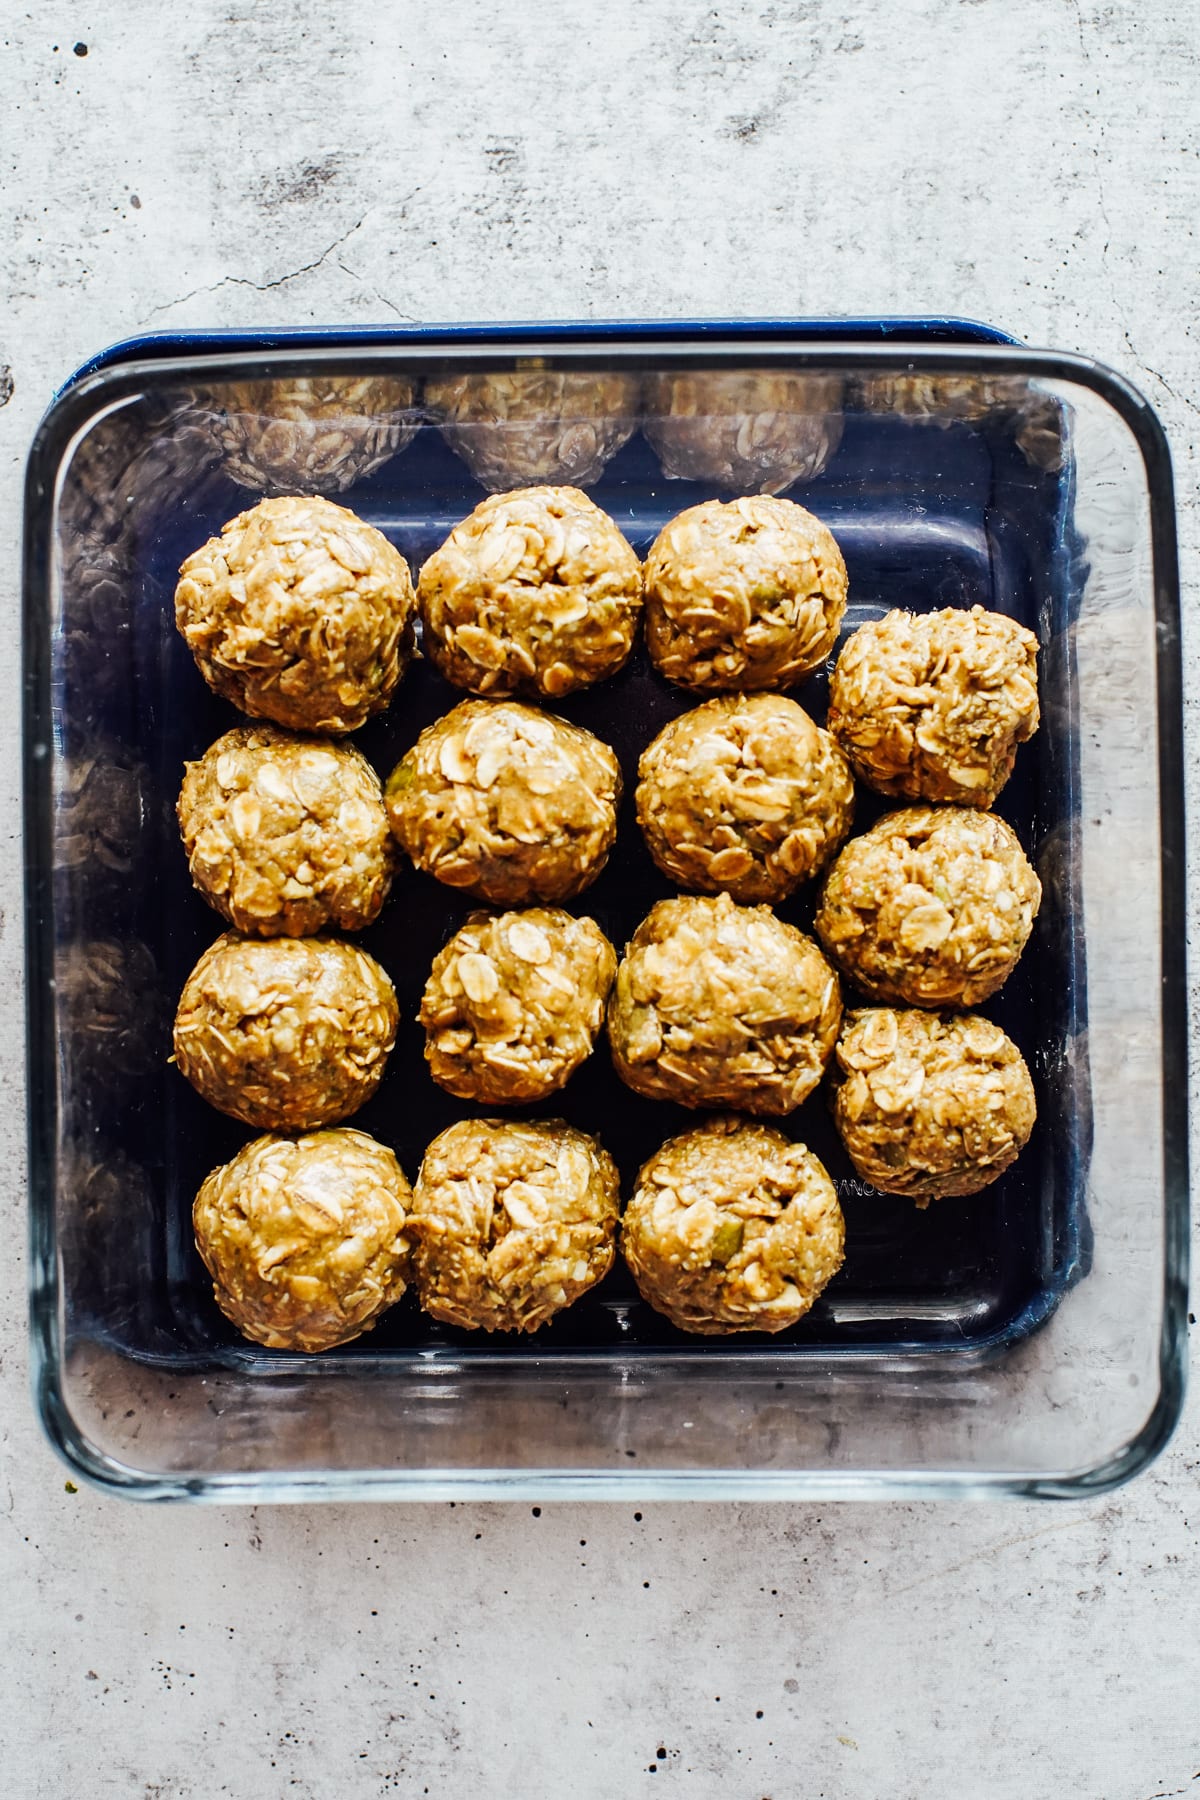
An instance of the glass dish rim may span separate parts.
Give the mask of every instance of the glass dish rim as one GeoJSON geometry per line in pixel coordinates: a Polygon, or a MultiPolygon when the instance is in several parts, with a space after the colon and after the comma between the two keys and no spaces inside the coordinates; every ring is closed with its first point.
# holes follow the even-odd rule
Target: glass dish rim
{"type": "Polygon", "coordinates": [[[1185,1382],[1189,1204],[1182,690],[1179,581],[1171,459],[1165,432],[1148,400],[1119,373],[1076,353],[1029,349],[991,326],[943,318],[878,320],[661,321],[341,328],[165,334],[120,342],[84,363],[60,388],[34,436],[26,471],[23,573],[23,740],[31,1370],[36,1411],[53,1448],[90,1484],[131,1497],[245,1502],[368,1499],[764,1499],[1010,1497],[1079,1498],[1113,1489],[1146,1467],[1167,1443],[1182,1409],[1185,1382]],[[101,410],[148,388],[243,375],[394,372],[405,358],[425,365],[443,357],[460,364],[539,354],[573,362],[662,362],[699,367],[745,358],[748,348],[761,363],[850,368],[1057,379],[1091,389],[1119,415],[1137,443],[1147,478],[1154,594],[1161,861],[1164,1280],[1157,1400],[1138,1432],[1094,1468],[1066,1474],[891,1469],[762,1471],[553,1469],[406,1472],[369,1469],[160,1476],[120,1463],[90,1441],[70,1411],[62,1382],[61,1306],[55,1238],[55,1092],[53,1019],[48,981],[51,965],[49,619],[44,603],[56,474],[72,436],[101,410]]]}

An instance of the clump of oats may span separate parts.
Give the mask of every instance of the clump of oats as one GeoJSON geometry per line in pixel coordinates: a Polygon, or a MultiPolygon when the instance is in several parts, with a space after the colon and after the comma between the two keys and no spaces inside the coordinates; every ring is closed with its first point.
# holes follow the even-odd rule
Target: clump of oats
{"type": "Polygon", "coordinates": [[[288,497],[266,500],[235,518],[183,563],[175,596],[176,622],[209,686],[243,711],[296,730],[339,734],[353,730],[387,705],[411,654],[415,598],[406,561],[382,534],[345,509],[321,498],[288,497]]]}
{"type": "Polygon", "coordinates": [[[874,999],[924,1007],[970,1007],[989,997],[1010,976],[1028,940],[1041,898],[1041,886],[1009,824],[992,814],[953,807],[914,806],[889,813],[843,849],[826,878],[815,920],[815,933],[843,973],[874,999]]]}
{"type": "Polygon", "coordinates": [[[666,678],[695,691],[784,689],[820,665],[832,652],[846,604],[847,577],[844,559],[832,534],[820,520],[790,500],[754,495],[728,502],[710,501],[683,511],[667,524],[653,544],[644,567],[647,648],[656,666],[666,678]]]}
{"type": "Polygon", "coordinates": [[[439,1321],[469,1329],[534,1331],[603,1278],[613,1262],[618,1209],[618,1177],[612,1160],[596,1140],[560,1121],[524,1122],[462,1120],[441,1133],[428,1147],[415,1188],[411,1225],[415,1247],[415,1278],[422,1307],[439,1321]]]}
{"type": "Polygon", "coordinates": [[[528,364],[508,372],[472,372],[426,381],[425,402],[447,442],[485,488],[493,492],[525,484],[548,482],[587,486],[598,479],[608,461],[633,433],[639,418],[639,377],[617,371],[552,370],[528,364]]]}
{"type": "Polygon", "coordinates": [[[1012,772],[1018,746],[1030,739],[1038,727],[1037,642],[1034,634],[1006,616],[976,606],[969,610],[949,608],[923,615],[897,610],[859,628],[845,643],[830,683],[828,725],[860,778],[881,793],[990,808],[1012,772]]]}
{"type": "Polygon", "coordinates": [[[643,1167],[622,1221],[621,1249],[645,1300],[682,1330],[703,1335],[785,1330],[802,1319],[842,1265],[844,1249],[844,1223],[833,1183],[819,1160],[802,1144],[791,1142],[777,1129],[731,1117],[717,1117],[665,1144],[643,1167]]]}
{"type": "Polygon", "coordinates": [[[791,1112],[817,1086],[836,1040],[841,1011],[838,977],[812,940],[764,907],[739,907],[725,893],[715,898],[681,897],[658,902],[636,932],[619,967],[609,1007],[608,1030],[614,1065],[621,1078],[638,1093],[692,1107],[730,1107],[759,1115],[791,1112]]]}
{"type": "Polygon", "coordinates": [[[377,1089],[395,1040],[399,1012],[392,983],[379,963],[355,946],[329,938],[247,940],[228,932],[202,955],[185,984],[174,1025],[175,1059],[182,1073],[210,1105],[257,1128],[295,1131],[335,1123],[357,1111],[377,1089]]]}
{"type": "Polygon", "coordinates": [[[267,1347],[313,1353],[329,1349],[361,1335],[404,1293],[412,1259],[408,1231],[412,1192],[392,1151],[358,1130],[335,1129],[294,1136],[271,1134],[255,1139],[205,1180],[192,1207],[196,1246],[213,1280],[216,1304],[245,1337],[267,1347]]]}
{"type": "Polygon", "coordinates": [[[641,565],[612,520],[575,487],[536,487],[494,496],[481,503],[422,567],[417,585],[425,649],[442,674],[456,686],[478,694],[498,696],[522,691],[554,699],[613,674],[627,660],[636,635],[641,609],[641,565]]]}
{"type": "Polygon", "coordinates": [[[188,764],[176,810],[193,881],[208,902],[240,932],[264,937],[311,935],[331,925],[356,931],[376,919],[392,882],[394,850],[379,779],[365,758],[351,746],[328,739],[295,736],[270,725],[236,727],[217,740],[201,758],[188,764]]]}
{"type": "Polygon", "coordinates": [[[594,735],[554,716],[514,701],[464,701],[425,730],[390,776],[384,795],[393,832],[416,866],[454,888],[501,905],[560,901],[578,894],[600,874],[614,842],[621,785],[619,767],[611,749],[594,735]]]}
{"type": "Polygon", "coordinates": [[[740,493],[778,494],[796,483],[819,477],[842,439],[842,378],[782,369],[759,368],[735,370],[679,370],[651,375],[645,381],[643,431],[658,455],[667,478],[695,480],[740,493]]]}
{"type": "Polygon", "coordinates": [[[974,1194],[991,1183],[1014,1161],[1029,1138],[1037,1113],[1030,1073],[1016,1045],[993,1022],[974,1014],[951,1015],[881,1008],[847,1013],[838,1045],[833,1108],[835,1123],[858,1174],[883,1192],[912,1197],[921,1208],[934,1199],[974,1194]]]}
{"type": "Polygon", "coordinates": [[[425,1053],[434,1081],[456,1095],[485,1103],[531,1102],[559,1089],[590,1054],[603,1023],[605,1005],[617,965],[613,948],[593,920],[547,907],[497,914],[475,913],[436,956],[421,1002],[420,1019],[426,1031],[425,1053]]]}
{"type": "Polygon", "coordinates": [[[346,377],[327,374],[301,378],[269,379],[228,384],[212,390],[209,403],[213,435],[226,473],[241,486],[269,494],[326,494],[340,492],[373,473],[407,446],[420,424],[415,383],[403,376],[346,377]]]}
{"type": "Polygon", "coordinates": [[[639,823],[658,868],[679,886],[711,893],[725,891],[741,902],[778,902],[818,871],[836,851],[849,831],[853,809],[853,780],[844,756],[828,733],[818,728],[799,706],[783,696],[758,694],[716,697],[667,724],[641,756],[636,800],[639,823]]]}

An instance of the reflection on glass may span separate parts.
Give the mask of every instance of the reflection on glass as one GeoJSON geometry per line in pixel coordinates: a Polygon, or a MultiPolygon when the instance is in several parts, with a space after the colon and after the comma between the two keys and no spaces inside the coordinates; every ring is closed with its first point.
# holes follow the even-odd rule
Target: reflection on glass
{"type": "Polygon", "coordinates": [[[420,424],[415,383],[398,377],[324,378],[247,382],[220,388],[209,401],[208,422],[226,474],[240,485],[265,495],[339,493],[376,471],[407,446],[420,424]]]}
{"type": "Polygon", "coordinates": [[[555,371],[534,367],[506,373],[469,373],[426,383],[426,404],[448,442],[483,486],[493,491],[540,483],[586,486],[596,481],[611,458],[633,433],[638,421],[638,382],[635,376],[618,372],[555,371]]]}
{"type": "Polygon", "coordinates": [[[646,384],[644,430],[669,478],[707,482],[729,491],[776,494],[801,481],[811,481],[821,474],[841,441],[843,382],[839,377],[807,375],[789,370],[680,371],[651,376],[646,384]]]}

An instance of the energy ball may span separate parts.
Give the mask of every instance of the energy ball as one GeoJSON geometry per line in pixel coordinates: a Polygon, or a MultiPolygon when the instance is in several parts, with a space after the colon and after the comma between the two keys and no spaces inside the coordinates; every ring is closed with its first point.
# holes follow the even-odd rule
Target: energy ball
{"type": "Polygon", "coordinates": [[[832,652],[846,604],[847,574],[841,551],[828,528],[799,505],[779,497],[753,496],[728,502],[710,501],[683,511],[666,525],[651,548],[644,570],[647,648],[661,675],[693,691],[783,689],[820,665],[832,652]]]}
{"type": "Polygon", "coordinates": [[[394,849],[378,776],[357,749],[325,738],[297,737],[269,725],[237,727],[218,739],[200,759],[187,764],[177,812],[193,882],[209,903],[241,933],[263,937],[311,935],[333,925],[350,932],[375,920],[392,883],[394,849]]]}
{"type": "Polygon", "coordinates": [[[641,564],[611,519],[575,487],[535,487],[492,497],[481,503],[422,567],[418,585],[424,648],[441,673],[456,686],[481,695],[503,695],[519,691],[554,698],[595,683],[618,670],[632,650],[641,608],[641,564]]]}
{"type": "Polygon", "coordinates": [[[666,477],[700,481],[737,492],[777,494],[799,481],[810,481],[819,476],[841,441],[843,385],[841,378],[762,368],[743,370],[684,370],[652,375],[645,382],[643,430],[659,458],[666,477]]]}
{"type": "Polygon", "coordinates": [[[639,416],[639,382],[637,376],[611,371],[557,371],[529,366],[504,373],[468,373],[426,382],[425,405],[438,422],[442,435],[483,486],[493,492],[526,483],[559,482],[587,485],[598,479],[608,461],[635,431],[639,416]]]}
{"type": "Polygon", "coordinates": [[[516,702],[465,701],[427,728],[388,779],[385,796],[392,831],[416,866],[447,885],[499,905],[567,899],[587,887],[602,870],[615,839],[621,777],[612,749],[585,730],[516,702]]]}
{"type": "Polygon", "coordinates": [[[1041,886],[1010,826],[995,815],[950,807],[915,806],[889,813],[843,849],[826,878],[815,920],[815,932],[842,972],[874,999],[924,1007],[972,1007],[1003,985],[1022,954],[1041,900],[1041,886]]]}
{"type": "Polygon", "coordinates": [[[782,1115],[793,1110],[816,1088],[836,1041],[841,1012],[838,978],[812,940],[764,907],[739,907],[725,893],[715,898],[680,897],[659,902],[637,930],[619,966],[607,1018],[614,1067],[626,1084],[642,1095],[695,1107],[728,1107],[756,1114],[782,1115]]]}
{"type": "Polygon", "coordinates": [[[1038,727],[1037,641],[1033,633],[1006,616],[977,607],[918,614],[897,610],[859,628],[844,645],[830,683],[828,725],[861,779],[883,794],[990,808],[1012,772],[1018,746],[1028,740],[1038,727]]]}
{"type": "Polygon", "coordinates": [[[415,1278],[421,1305],[435,1320],[470,1329],[532,1332],[600,1281],[612,1265],[618,1210],[618,1176],[611,1158],[596,1140],[560,1121],[510,1122],[486,1119],[460,1121],[441,1133],[428,1147],[415,1188],[412,1221],[415,1250],[415,1278]]]}
{"type": "Polygon", "coordinates": [[[274,494],[322,494],[340,492],[379,469],[408,445],[419,426],[414,383],[405,378],[392,376],[349,377],[326,375],[315,377],[238,383],[215,390],[211,399],[213,430],[226,474],[243,487],[274,494]]]}
{"type": "Polygon", "coordinates": [[[377,962],[355,946],[327,938],[247,940],[229,932],[203,953],[184,986],[174,1026],[175,1059],[181,1072],[209,1104],[253,1127],[295,1131],[335,1123],[357,1111],[379,1086],[395,1039],[399,1013],[392,982],[377,962]]]}
{"type": "Polygon", "coordinates": [[[340,1129],[295,1136],[270,1134],[254,1140],[205,1180],[192,1207],[196,1246],[213,1280],[217,1306],[245,1337],[266,1347],[316,1353],[361,1336],[404,1293],[409,1275],[411,1189],[392,1151],[358,1130],[340,1129]]]}
{"type": "Polygon", "coordinates": [[[593,1050],[616,969],[615,951],[593,920],[554,909],[534,908],[497,915],[474,914],[436,957],[421,1000],[420,1021],[426,1032],[425,1055],[435,1082],[459,1097],[492,1104],[539,1100],[560,1088],[593,1050]]]}
{"type": "Polygon", "coordinates": [[[774,1128],[730,1117],[718,1117],[668,1142],[640,1169],[635,1192],[622,1219],[621,1248],[644,1299],[682,1331],[710,1335],[752,1330],[778,1333],[802,1319],[843,1263],[845,1226],[834,1186],[822,1164],[804,1145],[790,1141],[774,1128]]]}
{"type": "Polygon", "coordinates": [[[266,500],[234,519],[183,563],[175,598],[176,622],[208,684],[242,711],[300,731],[341,733],[352,731],[386,706],[411,654],[415,600],[406,561],[383,535],[334,502],[319,498],[286,497],[266,500]]]}
{"type": "Polygon", "coordinates": [[[998,1026],[978,1015],[940,1015],[923,1011],[880,1008],[847,1013],[837,1048],[837,1076],[833,1103],[834,1121],[859,1176],[885,1193],[912,1197],[920,1208],[937,1199],[974,1194],[993,1182],[1016,1158],[1030,1136],[1037,1112],[1030,1073],[1017,1047],[998,1026]]]}
{"type": "Polygon", "coordinates": [[[669,723],[640,756],[637,817],[654,861],[679,886],[711,893],[725,891],[741,902],[778,902],[824,865],[847,836],[853,812],[853,778],[838,745],[795,702],[777,695],[718,696],[669,723]]]}

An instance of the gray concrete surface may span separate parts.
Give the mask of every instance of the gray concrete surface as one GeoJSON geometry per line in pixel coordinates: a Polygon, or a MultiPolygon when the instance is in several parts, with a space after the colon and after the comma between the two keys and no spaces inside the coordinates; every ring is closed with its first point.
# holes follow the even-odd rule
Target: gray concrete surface
{"type": "Polygon", "coordinates": [[[681,1792],[708,1800],[1139,1800],[1200,1792],[1200,1408],[1150,1474],[1106,1500],[1071,1506],[499,1506],[219,1511],[137,1509],[66,1485],[27,1404],[23,1251],[20,862],[17,796],[17,560],[19,483],[27,441],[56,380],[96,346],[147,326],[449,318],[952,311],[995,320],[1033,342],[1087,351],[1131,375],[1163,411],[1178,462],[1189,643],[1189,713],[1196,705],[1199,144],[1196,0],[975,0],[765,0],[711,8],[675,0],[534,0],[507,8],[358,0],[302,9],[277,0],[97,0],[77,7],[4,8],[0,84],[5,306],[0,318],[0,398],[2,882],[0,1277],[0,1791],[13,1800],[215,1800],[576,1795],[586,1800],[681,1792]]]}

